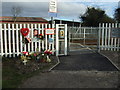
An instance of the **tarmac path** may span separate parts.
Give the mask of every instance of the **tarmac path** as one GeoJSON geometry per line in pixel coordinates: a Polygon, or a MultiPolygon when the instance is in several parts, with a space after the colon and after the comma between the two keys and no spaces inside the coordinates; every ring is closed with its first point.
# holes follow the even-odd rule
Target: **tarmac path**
{"type": "Polygon", "coordinates": [[[118,76],[119,73],[114,65],[112,65],[108,59],[98,53],[92,52],[85,52],[83,53],[74,51],[72,52],[71,52],[69,56],[60,56],[59,58],[61,63],[50,72],[40,73],[38,73],[40,74],[30,78],[23,83],[19,88],[116,88],[120,85],[118,83],[119,81],[118,76]]]}

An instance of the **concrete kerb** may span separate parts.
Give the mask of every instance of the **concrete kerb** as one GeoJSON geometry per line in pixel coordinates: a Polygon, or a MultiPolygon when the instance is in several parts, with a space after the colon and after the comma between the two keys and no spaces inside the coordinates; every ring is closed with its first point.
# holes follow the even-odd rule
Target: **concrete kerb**
{"type": "MultiPolygon", "coordinates": [[[[112,64],[120,71],[120,68],[109,58],[105,55],[99,52],[98,51],[99,54],[107,58],[111,63],[112,64]]],[[[87,49],[91,51],[93,50],[88,47],[87,48],[87,49]]],[[[94,50],[93,52],[95,52],[94,50]]]]}
{"type": "MultiPolygon", "coordinates": [[[[120,71],[120,68],[109,58],[105,55],[99,52],[98,51],[99,54],[107,58],[110,62],[112,64],[120,71]]],[[[60,61],[58,55],[57,58],[57,63],[48,70],[49,72],[53,69],[59,64],[60,64],[60,61]]],[[[85,49],[91,50],[89,51],[97,52],[95,51],[94,51],[88,47],[85,49]]]]}
{"type": "MultiPolygon", "coordinates": [[[[105,55],[99,52],[98,51],[99,54],[107,58],[110,62],[112,64],[120,71],[120,68],[109,58],[105,55]]],[[[91,49],[89,48],[89,50],[93,50],[91,49]]]]}
{"type": "Polygon", "coordinates": [[[49,72],[59,64],[60,64],[60,61],[58,56],[56,56],[57,58],[57,63],[48,70],[48,72],[49,72]]]}
{"type": "MultiPolygon", "coordinates": [[[[112,64],[120,71],[120,68],[109,58],[105,55],[99,52],[98,51],[99,54],[107,58],[110,62],[112,64]]],[[[91,50],[88,46],[87,48],[92,51],[92,48],[91,50]]],[[[94,50],[93,52],[95,52],[94,50]]]]}
{"type": "Polygon", "coordinates": [[[107,58],[120,72],[120,68],[109,58],[105,55],[99,52],[98,51],[99,54],[107,58]]]}

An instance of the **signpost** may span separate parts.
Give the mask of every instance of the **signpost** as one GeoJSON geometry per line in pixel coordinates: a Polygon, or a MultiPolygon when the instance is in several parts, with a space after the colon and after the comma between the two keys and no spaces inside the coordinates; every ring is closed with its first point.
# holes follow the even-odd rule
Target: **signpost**
{"type": "Polygon", "coordinates": [[[57,16],[57,0],[50,0],[49,7],[49,16],[51,17],[51,21],[53,25],[54,24],[54,20],[53,19],[55,18],[52,18],[57,16]]]}

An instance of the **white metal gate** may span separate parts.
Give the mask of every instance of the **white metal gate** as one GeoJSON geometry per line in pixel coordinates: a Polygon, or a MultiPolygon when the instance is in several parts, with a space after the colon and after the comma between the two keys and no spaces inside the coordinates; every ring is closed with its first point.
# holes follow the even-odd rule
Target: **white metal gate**
{"type": "Polygon", "coordinates": [[[72,49],[73,51],[76,47],[76,51],[77,50],[85,48],[88,48],[94,50],[92,49],[97,50],[98,46],[98,32],[99,28],[97,27],[72,27],[67,29],[71,30],[70,31],[69,36],[70,34],[69,38],[70,36],[70,45],[72,46],[70,46],[72,49]]]}
{"type": "MultiPolygon", "coordinates": [[[[120,24],[118,23],[102,23],[98,25],[100,26],[98,27],[80,27],[82,26],[78,27],[68,27],[69,35],[70,40],[69,41],[71,45],[70,47],[73,46],[77,49],[76,50],[82,49],[81,48],[80,46],[82,46],[82,48],[87,48],[86,47],[93,50],[104,50],[119,51],[120,49],[120,24]],[[77,47],[79,48],[76,48],[77,47]]],[[[73,47],[72,48],[73,50],[73,47]]]]}

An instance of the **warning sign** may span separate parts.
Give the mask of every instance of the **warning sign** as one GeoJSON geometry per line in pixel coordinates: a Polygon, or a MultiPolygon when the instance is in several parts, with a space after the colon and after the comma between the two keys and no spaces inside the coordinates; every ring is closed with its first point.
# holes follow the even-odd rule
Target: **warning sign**
{"type": "Polygon", "coordinates": [[[60,38],[64,38],[64,30],[60,30],[60,38]]]}
{"type": "Polygon", "coordinates": [[[60,36],[64,37],[62,36],[64,36],[64,31],[62,29],[60,32],[60,36]]]}

